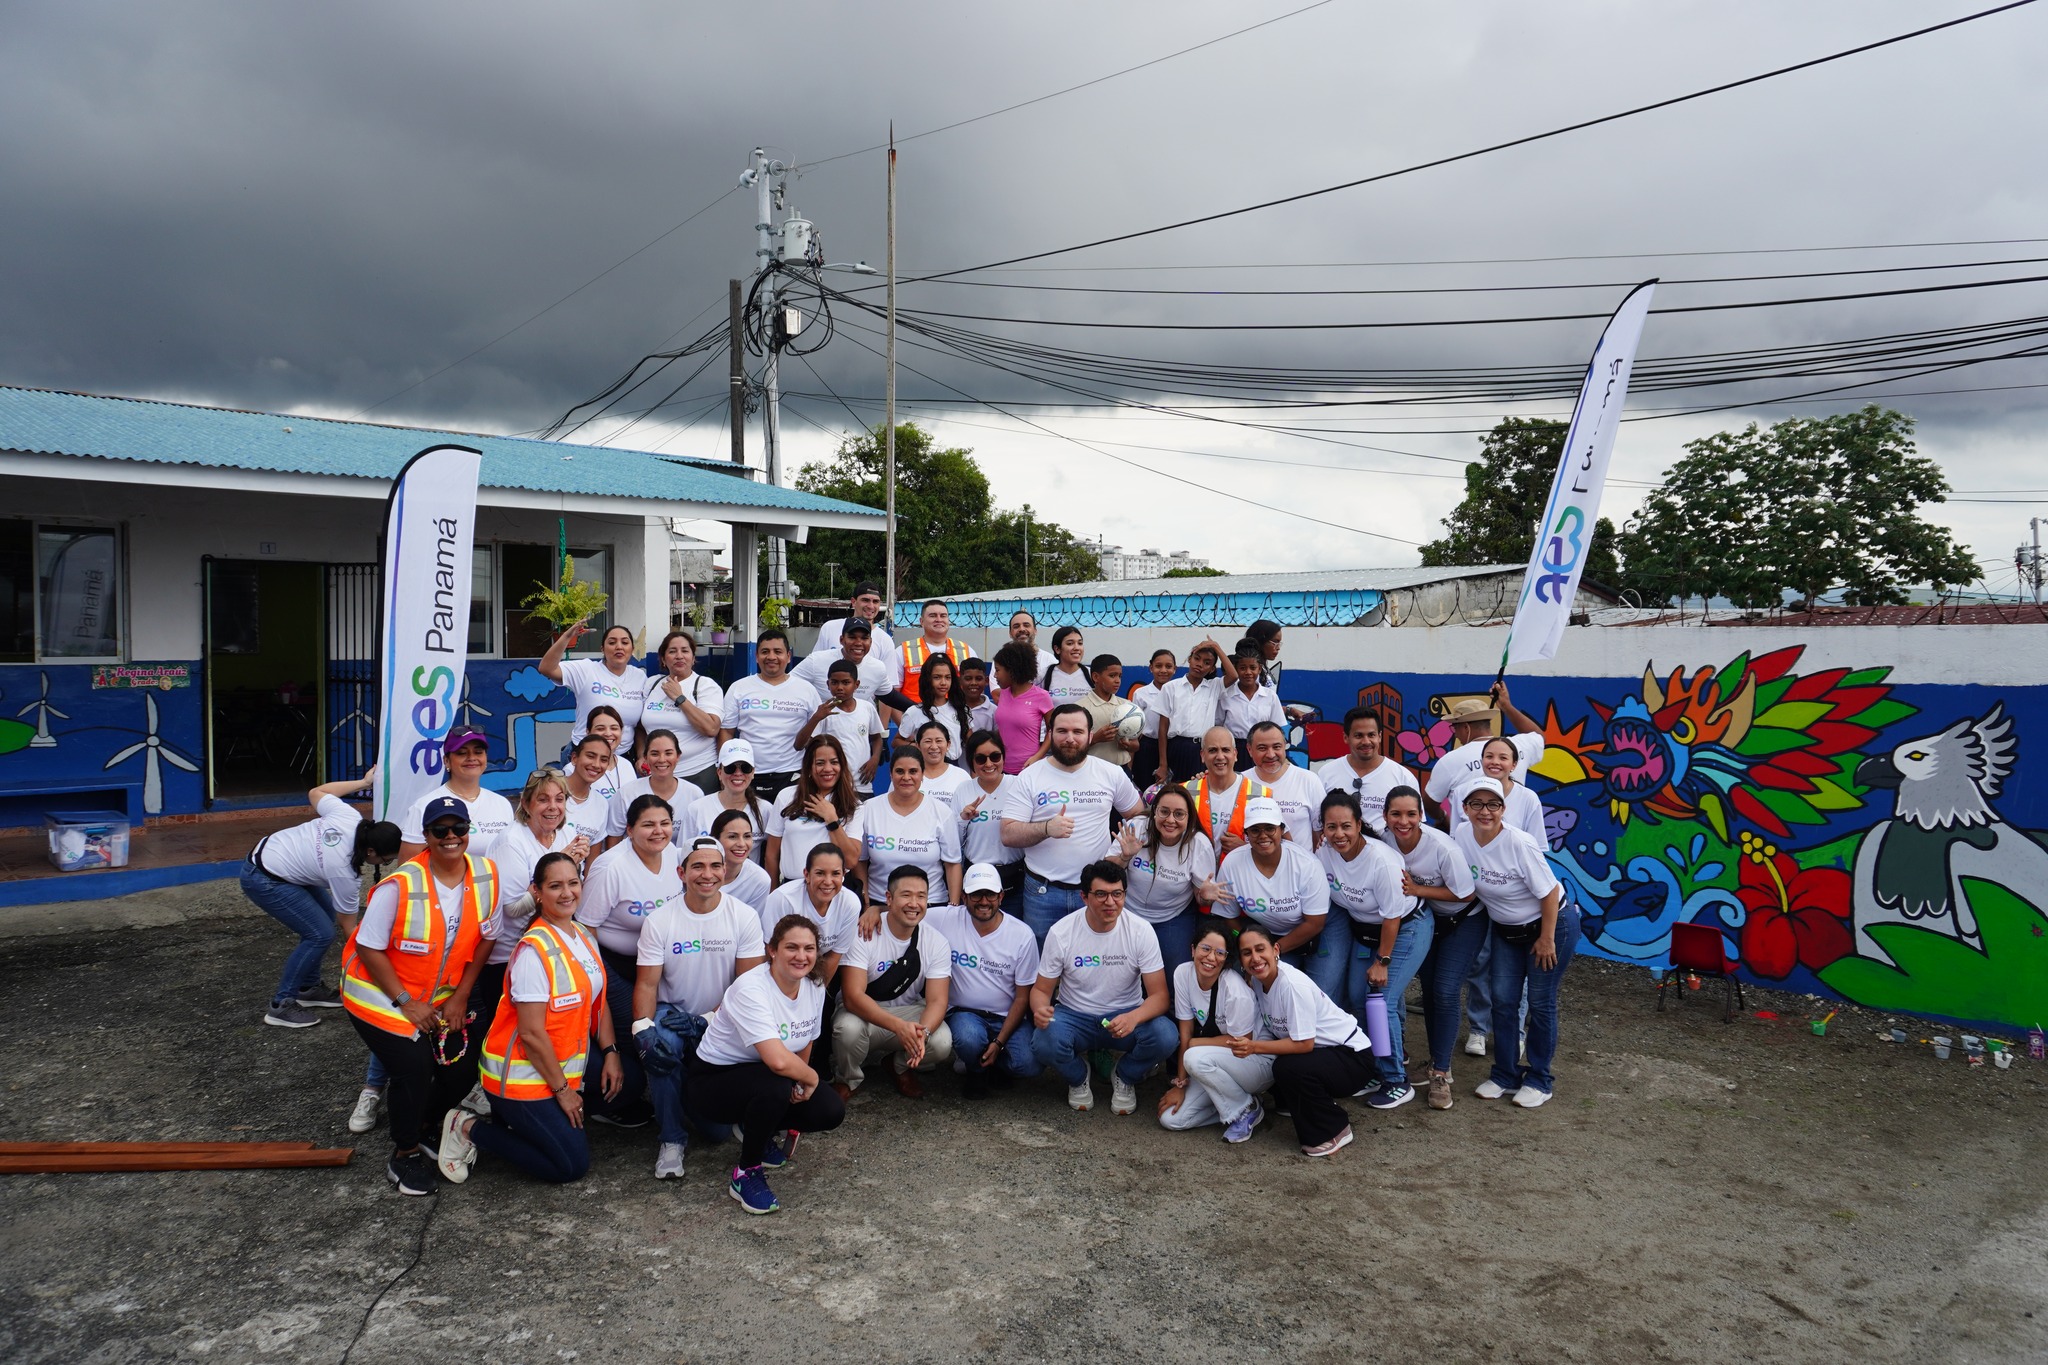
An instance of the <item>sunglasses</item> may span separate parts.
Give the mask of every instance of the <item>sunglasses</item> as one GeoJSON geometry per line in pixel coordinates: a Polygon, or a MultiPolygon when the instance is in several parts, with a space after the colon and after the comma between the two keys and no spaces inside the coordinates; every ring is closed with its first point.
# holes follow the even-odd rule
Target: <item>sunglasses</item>
{"type": "Polygon", "coordinates": [[[471,824],[464,822],[437,823],[425,832],[432,838],[465,837],[471,833],[472,828],[471,824]]]}
{"type": "Polygon", "coordinates": [[[728,774],[746,773],[750,774],[755,770],[753,765],[748,763],[736,763],[723,766],[722,771],[728,774]]]}
{"type": "Polygon", "coordinates": [[[977,763],[994,762],[1001,762],[1005,755],[999,751],[985,751],[973,755],[973,762],[977,763]]]}
{"type": "Polygon", "coordinates": [[[557,768],[546,764],[527,775],[526,782],[531,782],[545,778],[560,777],[565,775],[557,768]]]}

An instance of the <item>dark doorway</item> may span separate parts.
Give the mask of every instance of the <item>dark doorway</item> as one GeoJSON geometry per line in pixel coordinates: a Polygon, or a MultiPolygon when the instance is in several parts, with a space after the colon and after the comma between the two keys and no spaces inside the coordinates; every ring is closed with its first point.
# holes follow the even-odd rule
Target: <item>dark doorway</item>
{"type": "Polygon", "coordinates": [[[323,641],[323,568],[319,564],[213,559],[207,562],[206,621],[212,798],[240,803],[269,796],[295,800],[320,780],[321,684],[325,668],[323,641]]]}

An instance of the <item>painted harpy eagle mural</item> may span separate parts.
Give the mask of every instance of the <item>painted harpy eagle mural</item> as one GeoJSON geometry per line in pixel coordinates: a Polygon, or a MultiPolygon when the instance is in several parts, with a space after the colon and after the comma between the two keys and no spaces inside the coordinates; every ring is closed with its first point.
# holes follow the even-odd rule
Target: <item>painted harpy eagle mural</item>
{"type": "Polygon", "coordinates": [[[1859,786],[1895,789],[1894,817],[1869,831],[1858,850],[1853,879],[1855,942],[1858,955],[1890,962],[1891,958],[1869,933],[1871,925],[1901,923],[1935,931],[1980,947],[1977,923],[1961,881],[1966,876],[2037,894],[2048,885],[2048,849],[2037,835],[2007,823],[1992,806],[2012,771],[2018,750],[2012,722],[2000,703],[1980,718],[1965,718],[1939,732],[1899,743],[1887,754],[1865,760],[1854,773],[1859,786]]]}

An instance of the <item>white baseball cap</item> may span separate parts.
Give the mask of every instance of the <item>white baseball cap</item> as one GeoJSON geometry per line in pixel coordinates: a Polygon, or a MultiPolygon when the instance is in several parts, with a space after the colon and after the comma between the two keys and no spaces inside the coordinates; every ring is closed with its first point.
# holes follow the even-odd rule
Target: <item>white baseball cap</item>
{"type": "Polygon", "coordinates": [[[1499,781],[1489,776],[1480,776],[1470,779],[1458,792],[1458,804],[1462,806],[1475,792],[1484,791],[1489,792],[1504,801],[1505,793],[1499,781]]]}
{"type": "Polygon", "coordinates": [[[1247,801],[1244,818],[1244,828],[1248,829],[1261,825],[1282,826],[1284,821],[1281,809],[1277,801],[1266,797],[1254,797],[1247,801]]]}
{"type": "Polygon", "coordinates": [[[979,891],[1001,892],[1002,887],[1000,875],[995,867],[988,863],[975,863],[966,870],[962,883],[963,895],[979,891]]]}
{"type": "Polygon", "coordinates": [[[755,765],[755,757],[753,748],[747,740],[736,738],[726,742],[719,750],[717,761],[721,768],[737,763],[743,763],[751,766],[755,765]]]}

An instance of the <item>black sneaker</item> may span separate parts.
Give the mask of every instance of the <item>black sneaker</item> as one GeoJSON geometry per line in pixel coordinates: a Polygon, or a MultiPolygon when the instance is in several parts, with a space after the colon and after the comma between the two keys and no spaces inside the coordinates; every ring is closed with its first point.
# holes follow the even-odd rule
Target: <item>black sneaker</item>
{"type": "Polygon", "coordinates": [[[652,1107],[646,1101],[636,1101],[615,1109],[591,1110],[586,1113],[590,1120],[623,1129],[638,1129],[646,1126],[653,1121],[652,1107]]]}
{"type": "Polygon", "coordinates": [[[434,1194],[438,1177],[423,1151],[405,1155],[393,1155],[387,1166],[387,1176],[402,1196],[425,1196],[434,1194]]]}
{"type": "Polygon", "coordinates": [[[295,998],[298,1005],[310,1008],[342,1008],[340,992],[334,987],[316,983],[315,985],[297,993],[295,998]]]}
{"type": "Polygon", "coordinates": [[[983,1073],[989,1084],[998,1089],[1008,1090],[1014,1087],[1017,1078],[1010,1070],[1006,1060],[999,1060],[994,1067],[984,1069],[983,1073]]]}
{"type": "Polygon", "coordinates": [[[989,1094],[989,1079],[983,1071],[977,1070],[968,1072],[962,1077],[962,1093],[964,1098],[971,1101],[985,1100],[989,1094]]]}

